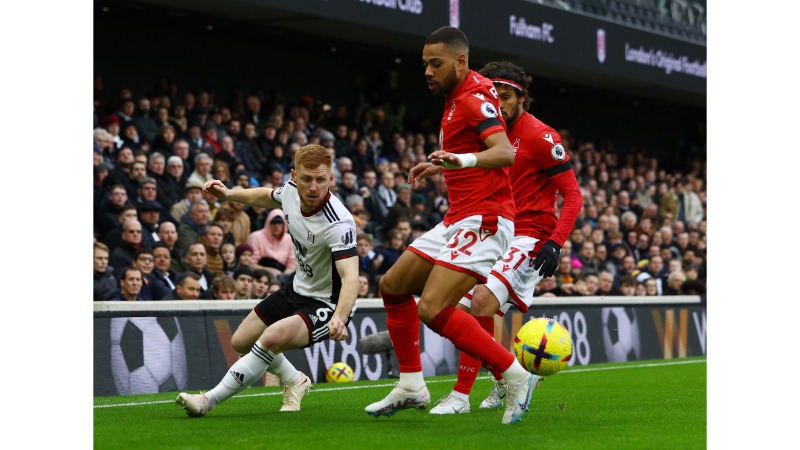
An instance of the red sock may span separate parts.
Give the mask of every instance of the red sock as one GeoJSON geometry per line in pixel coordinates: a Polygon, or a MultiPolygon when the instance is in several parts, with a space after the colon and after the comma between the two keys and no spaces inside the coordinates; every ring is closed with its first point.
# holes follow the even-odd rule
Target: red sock
{"type": "Polygon", "coordinates": [[[418,316],[417,305],[412,294],[402,294],[398,295],[381,292],[387,314],[387,326],[399,364],[399,372],[422,372],[420,357],[419,338],[420,321],[418,316]]]}
{"type": "Polygon", "coordinates": [[[511,366],[514,360],[513,355],[505,349],[490,336],[473,316],[452,306],[447,306],[428,324],[429,328],[452,342],[460,350],[480,360],[487,369],[499,372],[503,372],[511,366]]]}
{"type": "MultiPolygon", "coordinates": [[[[458,378],[453,390],[461,393],[469,395],[476,379],[481,362],[464,352],[460,352],[458,378]]],[[[494,317],[480,316],[475,317],[483,329],[493,337],[494,335],[494,317]]]]}

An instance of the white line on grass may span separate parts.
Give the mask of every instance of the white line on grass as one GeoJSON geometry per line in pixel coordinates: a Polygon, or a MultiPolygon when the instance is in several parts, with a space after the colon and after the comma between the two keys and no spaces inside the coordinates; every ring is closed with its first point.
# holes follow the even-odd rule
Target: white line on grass
{"type": "MultiPolygon", "coordinates": [[[[570,373],[633,368],[674,365],[700,363],[704,363],[707,360],[701,360],[683,361],[620,366],[596,368],[574,369],[561,372],[565,374],[570,373]]],[[[390,384],[380,384],[360,386],[314,389],[313,392],[321,392],[382,387],[389,387],[394,386],[394,382],[390,384]]],[[[166,400],[162,401],[138,402],[129,403],[100,405],[94,405],[94,408],[101,408],[158,404],[174,403],[174,400],[166,400]]],[[[265,393],[251,394],[237,396],[236,398],[252,397],[269,396],[282,394],[282,392],[269,392],[265,393]]],[[[440,380],[427,380],[426,383],[454,382],[458,379],[442,379],[440,380]]],[[[487,379],[490,377],[478,377],[478,379],[487,379]]]]}

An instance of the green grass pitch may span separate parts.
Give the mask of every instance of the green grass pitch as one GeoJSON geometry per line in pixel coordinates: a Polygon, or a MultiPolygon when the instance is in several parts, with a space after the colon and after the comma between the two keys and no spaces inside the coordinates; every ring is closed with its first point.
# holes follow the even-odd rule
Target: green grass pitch
{"type": "MultiPolygon", "coordinates": [[[[274,448],[303,449],[418,449],[423,448],[496,449],[690,449],[706,447],[706,358],[686,358],[678,360],[601,364],[569,368],[542,381],[533,394],[530,409],[517,424],[501,425],[502,409],[485,410],[477,407],[491,389],[491,382],[481,374],[471,394],[471,414],[436,416],[415,410],[402,411],[390,418],[373,418],[364,412],[364,406],[380,399],[392,389],[389,380],[345,384],[319,383],[303,400],[301,412],[279,413],[281,397],[279,387],[251,388],[219,406],[204,418],[190,420],[174,401],[176,393],[94,398],[94,448],[198,449],[219,448],[236,450],[274,448]]],[[[450,392],[456,376],[426,378],[433,401],[450,392]]]]}

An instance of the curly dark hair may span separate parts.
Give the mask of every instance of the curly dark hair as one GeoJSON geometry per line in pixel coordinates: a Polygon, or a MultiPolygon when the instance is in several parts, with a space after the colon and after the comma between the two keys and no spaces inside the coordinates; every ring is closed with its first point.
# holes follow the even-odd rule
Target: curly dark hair
{"type": "Polygon", "coordinates": [[[524,90],[515,89],[518,97],[526,96],[522,106],[524,110],[528,110],[533,100],[529,94],[528,87],[533,79],[525,73],[523,68],[505,61],[499,62],[490,62],[478,71],[481,75],[491,80],[495,78],[499,78],[515,82],[521,86],[524,90]]]}

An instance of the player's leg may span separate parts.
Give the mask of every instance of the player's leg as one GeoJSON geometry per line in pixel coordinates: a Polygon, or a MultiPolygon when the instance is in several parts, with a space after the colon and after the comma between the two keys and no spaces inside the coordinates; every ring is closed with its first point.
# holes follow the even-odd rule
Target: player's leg
{"type": "Polygon", "coordinates": [[[391,415],[402,409],[425,409],[430,401],[430,396],[423,379],[419,345],[420,338],[419,334],[420,324],[415,300],[413,294],[423,288],[441,247],[446,243],[443,234],[446,228],[443,224],[439,224],[435,228],[419,238],[405,251],[394,265],[379,281],[379,291],[387,311],[387,326],[398,361],[400,376],[397,386],[382,400],[369,405],[364,409],[367,413],[375,416],[382,415],[391,415]]]}
{"type": "MultiPolygon", "coordinates": [[[[267,328],[267,324],[262,320],[254,310],[243,320],[232,337],[231,341],[231,345],[240,356],[243,356],[251,350],[256,341],[263,335],[267,328]]],[[[302,375],[282,353],[276,355],[272,363],[268,368],[267,371],[278,377],[283,385],[294,385],[302,380],[302,375]]]]}
{"type": "MultiPolygon", "coordinates": [[[[431,410],[430,414],[451,414],[466,413],[470,412],[469,395],[476,379],[482,362],[464,352],[460,352],[457,381],[452,391],[447,395],[439,400],[437,406],[431,410]]],[[[456,308],[472,314],[487,333],[494,338],[494,320],[493,316],[500,306],[494,294],[483,285],[478,285],[475,289],[462,298],[456,308]]],[[[500,397],[500,405],[505,395],[505,391],[494,393],[498,389],[493,388],[492,393],[496,397],[500,397]]],[[[498,372],[495,377],[503,378],[498,372]]],[[[484,407],[485,400],[480,407],[484,407]]]]}

